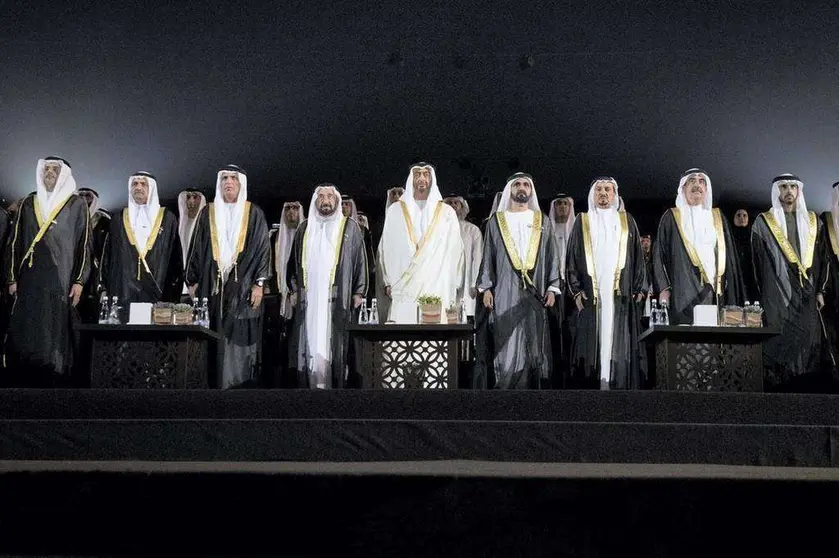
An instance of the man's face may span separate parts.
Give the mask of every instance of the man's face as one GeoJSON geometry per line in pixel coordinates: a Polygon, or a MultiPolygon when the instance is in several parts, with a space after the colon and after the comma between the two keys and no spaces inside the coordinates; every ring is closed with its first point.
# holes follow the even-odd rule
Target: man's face
{"type": "Polygon", "coordinates": [[[195,218],[200,208],[201,200],[202,197],[200,193],[196,192],[187,192],[185,198],[186,196],[186,207],[189,218],[195,218]]]}
{"type": "Polygon", "coordinates": [[[452,207],[459,218],[463,218],[461,216],[464,209],[462,203],[459,198],[453,197],[445,198],[444,202],[451,207],[452,207]]]}
{"type": "Polygon", "coordinates": [[[333,214],[336,210],[338,206],[338,199],[333,189],[322,189],[318,194],[316,200],[316,206],[319,214],[325,217],[333,214]]]}
{"type": "Polygon", "coordinates": [[[227,172],[222,174],[222,184],[221,182],[223,198],[226,203],[235,203],[238,199],[241,188],[240,179],[239,181],[238,173],[232,172],[227,172]]]}
{"type": "Polygon", "coordinates": [[[296,229],[299,223],[300,217],[300,206],[296,204],[289,204],[284,207],[283,218],[285,223],[287,227],[296,229]]]}
{"type": "Polygon", "coordinates": [[[431,185],[431,170],[428,168],[415,168],[412,170],[413,180],[413,185],[414,191],[423,194],[427,192],[431,185]]]}
{"type": "Polygon", "coordinates": [[[684,194],[687,201],[690,206],[699,206],[704,202],[707,189],[707,182],[705,176],[700,174],[693,174],[688,178],[683,187],[684,194]]]}
{"type": "Polygon", "coordinates": [[[144,205],[148,202],[149,186],[148,181],[146,177],[136,177],[132,180],[131,187],[131,195],[134,202],[139,205],[144,205]]]}
{"type": "Polygon", "coordinates": [[[518,203],[527,203],[530,199],[532,195],[532,186],[529,180],[522,178],[515,180],[511,186],[511,196],[512,200],[518,203]]]}
{"type": "Polygon", "coordinates": [[[61,164],[54,162],[47,162],[44,167],[43,174],[43,180],[45,188],[48,192],[52,192],[57,184],[57,180],[61,170],[61,164]]]}
{"type": "Polygon", "coordinates": [[[388,190],[388,200],[391,204],[397,202],[404,193],[404,188],[400,187],[396,187],[388,190]]]}
{"type": "Polygon", "coordinates": [[[563,223],[567,221],[570,216],[571,206],[570,199],[566,198],[556,199],[553,203],[554,209],[555,221],[559,223],[563,223]]]}
{"type": "Polygon", "coordinates": [[[353,205],[351,201],[342,201],[341,205],[342,209],[342,212],[345,217],[351,217],[352,215],[352,211],[353,205]]]}
{"type": "Polygon", "coordinates": [[[643,251],[646,255],[650,253],[652,244],[652,240],[650,235],[645,235],[640,238],[643,251]]]}
{"type": "Polygon", "coordinates": [[[613,182],[608,181],[599,181],[595,183],[594,194],[595,201],[598,208],[605,209],[609,208],[613,205],[616,195],[613,182]]]}
{"type": "Polygon", "coordinates": [[[79,192],[79,196],[83,198],[86,201],[89,208],[93,205],[95,197],[92,191],[84,190],[79,192]]]}
{"type": "Polygon", "coordinates": [[[791,182],[787,182],[779,184],[779,201],[785,205],[791,205],[796,203],[799,193],[799,187],[797,183],[791,182]]]}
{"type": "Polygon", "coordinates": [[[738,209],[735,214],[734,219],[734,226],[739,227],[748,227],[749,221],[749,215],[745,209],[738,209]]]}

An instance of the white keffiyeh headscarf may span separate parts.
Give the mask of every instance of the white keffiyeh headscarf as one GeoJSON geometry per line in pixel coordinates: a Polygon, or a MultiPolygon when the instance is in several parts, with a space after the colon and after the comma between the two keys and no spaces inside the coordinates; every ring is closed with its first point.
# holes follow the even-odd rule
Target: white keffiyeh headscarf
{"type": "Polygon", "coordinates": [[[58,157],[48,157],[38,161],[36,169],[36,193],[42,221],[46,221],[52,213],[54,209],[61,206],[76,190],[76,184],[72,174],[71,167],[67,161],[58,157]],[[57,178],[55,187],[52,192],[48,192],[44,184],[43,175],[47,163],[62,165],[57,178]]]}
{"type": "Polygon", "coordinates": [[[804,186],[803,183],[797,176],[787,173],[779,176],[773,179],[771,197],[772,195],[772,214],[786,237],[788,235],[783,207],[779,198],[781,184],[793,183],[798,185],[799,191],[796,203],[796,218],[799,242],[799,253],[802,257],[805,252],[810,233],[809,217],[803,190],[804,186]]]}
{"type": "Polygon", "coordinates": [[[129,221],[137,243],[138,250],[145,250],[148,239],[151,234],[152,228],[160,207],[157,189],[157,183],[155,177],[148,172],[142,171],[130,176],[128,180],[128,199],[129,221]],[[146,178],[148,185],[148,195],[146,204],[140,205],[135,202],[131,194],[132,186],[133,181],[138,178],[146,178]]]}
{"type": "Polygon", "coordinates": [[[218,171],[213,209],[219,245],[220,259],[219,265],[225,280],[236,261],[239,237],[242,232],[244,210],[247,199],[247,177],[244,170],[234,165],[229,165],[218,171]],[[234,172],[239,179],[240,189],[237,200],[232,203],[225,203],[222,185],[224,176],[234,172]]]}
{"type": "Polygon", "coordinates": [[[713,220],[712,208],[713,200],[711,179],[702,169],[692,168],[685,172],[681,178],[677,192],[676,205],[680,214],[680,226],[687,239],[696,250],[705,274],[713,284],[716,277],[716,248],[717,238],[713,220]],[[689,206],[684,190],[689,179],[696,175],[704,177],[706,184],[705,197],[701,206],[689,206]]]}

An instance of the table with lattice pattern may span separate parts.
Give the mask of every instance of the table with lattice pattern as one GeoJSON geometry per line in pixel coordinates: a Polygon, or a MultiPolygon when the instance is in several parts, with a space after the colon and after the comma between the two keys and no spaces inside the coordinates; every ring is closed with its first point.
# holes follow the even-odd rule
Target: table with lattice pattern
{"type": "Polygon", "coordinates": [[[193,325],[113,325],[85,324],[78,327],[82,337],[83,357],[89,364],[88,370],[90,387],[101,389],[207,389],[211,365],[215,356],[219,334],[206,328],[193,325]]]}
{"type": "Polygon", "coordinates": [[[350,335],[359,342],[360,348],[356,356],[357,366],[362,378],[362,387],[366,389],[458,389],[458,370],[460,358],[460,340],[474,335],[474,326],[470,324],[390,324],[371,325],[352,324],[349,328],[350,335]]]}
{"type": "Polygon", "coordinates": [[[655,347],[655,388],[665,390],[690,391],[724,391],[763,392],[763,372],[762,343],[781,333],[777,328],[769,328],[689,326],[654,326],[643,333],[639,338],[640,342],[651,344],[655,347]]]}

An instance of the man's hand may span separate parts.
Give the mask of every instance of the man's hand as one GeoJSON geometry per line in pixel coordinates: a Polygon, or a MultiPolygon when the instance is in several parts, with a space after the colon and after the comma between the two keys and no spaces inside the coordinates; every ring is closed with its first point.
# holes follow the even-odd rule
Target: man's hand
{"type": "Polygon", "coordinates": [[[554,292],[549,290],[545,295],[544,304],[545,307],[550,308],[554,306],[555,302],[555,294],[554,292]]]}
{"type": "Polygon", "coordinates": [[[816,295],[817,306],[818,310],[820,310],[825,306],[824,295],[820,293],[816,295]]]}
{"type": "Polygon", "coordinates": [[[194,300],[195,298],[196,293],[197,289],[197,284],[189,286],[188,285],[188,290],[190,298],[194,300]]]}
{"type": "Polygon", "coordinates": [[[474,288],[474,287],[469,290],[471,298],[477,298],[477,288],[474,288]]]}
{"type": "Polygon", "coordinates": [[[10,296],[16,296],[17,286],[16,282],[15,282],[8,285],[8,291],[10,296]]]}
{"type": "Polygon", "coordinates": [[[659,302],[662,303],[669,303],[670,293],[670,289],[662,291],[659,295],[659,302]]]}
{"type": "Polygon", "coordinates": [[[83,288],[81,284],[74,283],[71,288],[69,296],[72,300],[72,306],[75,307],[79,303],[83,288]]]}
{"type": "Polygon", "coordinates": [[[575,303],[577,308],[580,312],[584,309],[584,305],[583,301],[588,299],[587,298],[586,293],[581,291],[578,295],[575,296],[575,303]]]}
{"type": "Polygon", "coordinates": [[[361,295],[356,294],[354,295],[353,296],[353,308],[356,309],[362,304],[363,298],[361,295]]]}
{"type": "Polygon", "coordinates": [[[644,298],[644,293],[636,293],[635,297],[635,301],[637,302],[641,302],[644,298]]]}
{"type": "Polygon", "coordinates": [[[385,289],[386,295],[390,298],[392,298],[391,289],[391,287],[390,286],[386,286],[385,289]]]}
{"type": "Polygon", "coordinates": [[[494,299],[491,290],[486,290],[483,295],[483,302],[484,306],[488,309],[493,309],[494,303],[494,299]]]}
{"type": "Polygon", "coordinates": [[[289,297],[289,301],[293,309],[297,304],[297,294],[295,293],[291,293],[287,296],[289,297]]]}
{"type": "Polygon", "coordinates": [[[251,289],[251,293],[250,298],[251,306],[254,310],[258,308],[262,300],[263,296],[263,287],[257,285],[253,285],[251,289]]]}

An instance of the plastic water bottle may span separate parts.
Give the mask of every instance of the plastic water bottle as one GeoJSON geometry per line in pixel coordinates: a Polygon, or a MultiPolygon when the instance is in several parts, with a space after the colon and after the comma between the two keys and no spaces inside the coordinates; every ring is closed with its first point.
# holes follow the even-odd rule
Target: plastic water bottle
{"type": "Polygon", "coordinates": [[[201,321],[201,325],[206,328],[210,328],[209,319],[208,298],[203,296],[200,311],[201,321]]]}
{"type": "Polygon", "coordinates": [[[669,315],[668,308],[669,304],[667,302],[663,302],[661,306],[662,306],[660,316],[660,325],[669,326],[669,315]]]}
{"type": "Polygon", "coordinates": [[[113,295],[111,302],[111,306],[109,310],[109,324],[114,325],[119,325],[120,323],[119,314],[118,297],[113,295]]]}
{"type": "Polygon", "coordinates": [[[379,322],[378,310],[377,305],[377,299],[372,297],[371,304],[370,313],[368,323],[376,326],[379,322]]]}
{"type": "Polygon", "coordinates": [[[366,299],[362,299],[360,310],[359,314],[358,323],[362,325],[368,324],[370,322],[370,318],[368,313],[366,299]]]}
{"type": "Polygon", "coordinates": [[[107,292],[103,291],[100,300],[98,324],[108,324],[110,317],[110,309],[109,305],[107,292]]]}
{"type": "Polygon", "coordinates": [[[650,323],[650,327],[651,326],[661,325],[660,320],[660,312],[657,299],[651,299],[650,323]]]}

